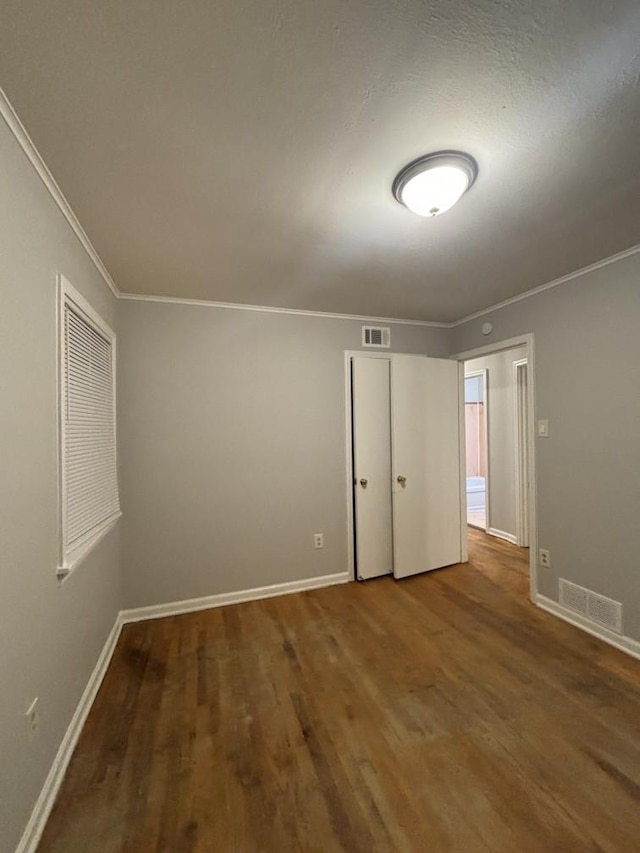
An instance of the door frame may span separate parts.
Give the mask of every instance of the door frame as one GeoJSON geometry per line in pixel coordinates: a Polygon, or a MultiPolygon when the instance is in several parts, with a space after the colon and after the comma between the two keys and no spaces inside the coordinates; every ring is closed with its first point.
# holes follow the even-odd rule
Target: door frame
{"type": "Polygon", "coordinates": [[[350,580],[357,582],[355,552],[354,474],[353,443],[353,405],[351,359],[356,356],[381,359],[385,359],[391,363],[391,353],[359,350],[344,351],[345,405],[346,467],[346,497],[347,539],[347,569],[350,580]]]}
{"type": "Polygon", "coordinates": [[[528,411],[522,395],[523,382],[527,382],[524,388],[528,388],[529,381],[528,370],[528,360],[524,358],[513,362],[514,402],[515,463],[516,529],[516,544],[521,547],[528,547],[529,542],[528,529],[528,497],[526,485],[527,479],[527,473],[523,461],[529,457],[529,450],[528,431],[526,427],[528,420],[528,411]]]}
{"type": "MultiPolygon", "coordinates": [[[[530,599],[535,604],[538,587],[537,572],[537,504],[535,426],[535,342],[533,333],[527,333],[516,337],[495,342],[484,346],[460,352],[450,357],[462,363],[481,356],[489,355],[520,347],[525,347],[525,358],[527,362],[527,409],[528,421],[527,428],[528,450],[528,511],[529,533],[529,565],[530,599]]],[[[466,481],[464,485],[466,503],[466,481]]],[[[464,385],[460,393],[464,394],[464,385]]]]}
{"type": "MultiPolygon", "coordinates": [[[[353,454],[353,410],[351,359],[354,357],[381,358],[392,362],[394,355],[408,355],[426,358],[437,358],[423,353],[408,353],[374,352],[362,350],[344,350],[345,402],[346,500],[347,546],[347,571],[351,580],[357,580],[355,558],[355,526],[353,493],[354,479],[353,454]]],[[[468,545],[466,532],[467,524],[466,520],[465,429],[464,394],[464,364],[460,363],[458,368],[459,412],[460,487],[461,501],[460,510],[461,528],[461,564],[468,561],[468,545]]],[[[438,357],[446,359],[446,355],[438,357]]]]}
{"type": "MultiPolygon", "coordinates": [[[[490,472],[489,433],[489,408],[488,385],[488,368],[483,368],[464,373],[464,379],[471,378],[478,376],[482,377],[485,429],[484,446],[486,470],[485,483],[485,532],[489,530],[490,526],[490,498],[489,494],[490,472]]],[[[466,493],[466,453],[465,455],[465,495],[466,493]]],[[[466,433],[465,435],[465,451],[466,449],[466,433]]],[[[466,419],[465,421],[465,430],[466,428],[466,419]]]]}
{"type": "MultiPolygon", "coordinates": [[[[360,559],[363,554],[361,547],[371,533],[370,527],[371,521],[362,528],[368,531],[360,542],[356,531],[361,529],[361,518],[359,511],[361,501],[366,502],[367,498],[362,494],[359,478],[358,427],[358,417],[360,394],[362,390],[358,377],[373,369],[377,372],[381,364],[386,366],[383,371],[386,378],[386,404],[390,401],[392,363],[390,359],[378,358],[366,360],[371,364],[363,365],[364,358],[352,358],[350,362],[351,372],[351,416],[352,438],[351,451],[352,491],[351,504],[354,521],[354,576],[357,581],[393,575],[393,496],[391,487],[387,490],[389,527],[388,531],[389,562],[383,561],[390,571],[370,575],[364,574],[360,559]]],[[[392,458],[391,411],[389,407],[387,414],[388,444],[387,452],[388,474],[387,486],[392,483],[392,458]]],[[[366,476],[378,478],[382,473],[370,467],[366,476]]],[[[382,551],[376,548],[377,557],[381,556],[382,551]]],[[[374,489],[374,484],[372,479],[370,488],[374,489]]],[[[379,399],[379,404],[383,404],[383,400],[379,399]]],[[[382,446],[378,450],[382,454],[382,446]]],[[[370,554],[372,560],[377,559],[370,554]]],[[[376,459],[379,453],[374,453],[376,459]]]]}

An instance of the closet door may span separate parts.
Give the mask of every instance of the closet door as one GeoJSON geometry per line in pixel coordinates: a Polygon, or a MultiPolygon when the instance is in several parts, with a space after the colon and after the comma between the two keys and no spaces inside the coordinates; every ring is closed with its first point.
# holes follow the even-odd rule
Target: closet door
{"type": "Polygon", "coordinates": [[[394,354],[391,369],[391,401],[393,484],[393,573],[397,579],[460,562],[462,554],[459,393],[460,385],[457,361],[394,354]]]}
{"type": "Polygon", "coordinates": [[[380,358],[353,357],[352,364],[354,495],[356,538],[356,566],[358,579],[365,579],[393,573],[392,537],[390,402],[390,363],[388,359],[380,358]]]}

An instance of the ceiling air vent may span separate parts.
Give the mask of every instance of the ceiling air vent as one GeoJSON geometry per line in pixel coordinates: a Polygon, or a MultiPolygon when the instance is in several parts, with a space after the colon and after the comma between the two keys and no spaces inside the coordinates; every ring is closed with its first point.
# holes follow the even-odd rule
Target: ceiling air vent
{"type": "Polygon", "coordinates": [[[362,346],[373,348],[390,348],[390,327],[362,326],[362,346]]]}

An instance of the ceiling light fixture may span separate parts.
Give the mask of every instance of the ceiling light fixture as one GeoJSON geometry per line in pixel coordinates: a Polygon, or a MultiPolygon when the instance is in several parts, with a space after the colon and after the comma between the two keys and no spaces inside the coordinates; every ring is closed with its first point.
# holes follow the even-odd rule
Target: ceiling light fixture
{"type": "Polygon", "coordinates": [[[395,199],[413,212],[424,217],[437,216],[449,210],[473,184],[478,174],[478,167],[475,159],[466,153],[455,151],[441,151],[418,158],[406,166],[395,178],[392,189],[395,199]]]}

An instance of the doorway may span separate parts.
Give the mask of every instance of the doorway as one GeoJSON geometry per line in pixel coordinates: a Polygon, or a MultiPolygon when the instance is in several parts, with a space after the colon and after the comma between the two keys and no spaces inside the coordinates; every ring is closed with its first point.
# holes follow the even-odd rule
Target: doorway
{"type": "Polygon", "coordinates": [[[488,470],[487,421],[488,417],[487,369],[465,370],[464,385],[466,486],[467,520],[468,525],[484,530],[488,527],[488,470]]]}
{"type": "Polygon", "coordinates": [[[525,548],[529,546],[529,491],[528,484],[529,454],[528,362],[524,358],[513,362],[514,378],[515,433],[516,466],[515,470],[516,480],[516,544],[525,548]]]}
{"type": "Polygon", "coordinates": [[[536,535],[534,418],[533,335],[524,336],[459,354],[454,357],[465,365],[465,488],[468,505],[466,518],[470,536],[483,537],[475,527],[518,548],[529,548],[528,558],[530,595],[534,598],[537,590],[536,569],[536,535]],[[479,508],[484,504],[485,514],[483,519],[479,508]],[[482,456],[483,443],[487,456],[482,456]]]}

